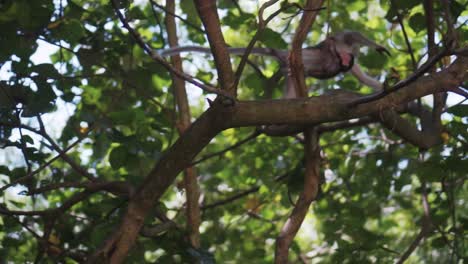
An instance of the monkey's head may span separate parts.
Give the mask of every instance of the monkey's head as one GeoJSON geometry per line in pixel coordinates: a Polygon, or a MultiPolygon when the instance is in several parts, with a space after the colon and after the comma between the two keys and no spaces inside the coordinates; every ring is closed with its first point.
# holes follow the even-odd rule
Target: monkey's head
{"type": "Polygon", "coordinates": [[[335,34],[333,37],[337,43],[337,49],[338,45],[345,46],[340,48],[342,50],[350,50],[354,56],[358,56],[359,50],[362,46],[367,46],[373,48],[381,54],[385,54],[390,56],[390,52],[384,47],[378,44],[367,38],[359,32],[355,31],[346,31],[335,34]]]}

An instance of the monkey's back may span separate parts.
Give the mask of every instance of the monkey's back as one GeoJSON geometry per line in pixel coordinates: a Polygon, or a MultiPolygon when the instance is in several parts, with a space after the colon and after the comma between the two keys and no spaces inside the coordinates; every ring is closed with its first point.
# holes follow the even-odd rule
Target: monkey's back
{"type": "Polygon", "coordinates": [[[326,40],[313,47],[309,47],[303,50],[302,54],[305,70],[306,76],[309,76],[320,79],[327,79],[335,76],[340,73],[348,71],[352,67],[354,59],[352,54],[348,54],[351,56],[351,62],[349,66],[345,67],[342,63],[340,56],[336,50],[333,41],[329,40],[326,40]]]}

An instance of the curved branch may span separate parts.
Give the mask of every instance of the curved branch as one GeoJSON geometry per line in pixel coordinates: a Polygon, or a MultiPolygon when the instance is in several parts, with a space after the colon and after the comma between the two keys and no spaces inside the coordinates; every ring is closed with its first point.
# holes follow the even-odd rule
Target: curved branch
{"type": "Polygon", "coordinates": [[[221,29],[221,25],[218,14],[215,0],[195,0],[195,5],[201,20],[205,28],[206,33],[214,59],[215,64],[219,79],[221,89],[231,95],[235,94],[233,89],[234,77],[230,57],[221,29]]]}
{"type": "Polygon", "coordinates": [[[317,128],[310,128],[305,131],[305,163],[304,188],[288,219],[284,225],[276,241],[275,258],[275,263],[278,264],[288,263],[288,254],[289,248],[303,221],[307,213],[311,203],[315,200],[319,191],[320,177],[319,171],[321,160],[320,155],[319,136],[317,128]]]}
{"type": "Polygon", "coordinates": [[[295,93],[301,97],[306,96],[307,91],[305,83],[304,74],[304,67],[302,59],[302,45],[318,13],[318,11],[323,4],[324,0],[308,0],[304,8],[304,13],[302,17],[299,25],[297,29],[291,46],[291,50],[288,61],[289,61],[290,78],[292,78],[292,83],[294,83],[295,93]]]}

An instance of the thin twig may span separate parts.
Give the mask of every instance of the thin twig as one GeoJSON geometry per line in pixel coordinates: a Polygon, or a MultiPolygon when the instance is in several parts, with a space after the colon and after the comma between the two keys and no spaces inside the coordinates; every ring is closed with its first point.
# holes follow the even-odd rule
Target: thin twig
{"type": "Polygon", "coordinates": [[[37,116],[37,117],[40,127],[40,135],[48,141],[51,149],[59,153],[60,157],[66,162],[77,172],[89,180],[94,181],[97,179],[92,175],[84,168],[82,167],[78,164],[65,153],[61,148],[52,138],[47,132],[43,123],[42,119],[40,115],[37,116]]]}
{"type": "MultiPolygon", "coordinates": [[[[259,191],[260,187],[261,186],[254,186],[246,190],[240,192],[229,197],[210,204],[205,205],[201,206],[201,209],[204,210],[210,209],[215,207],[224,205],[239,199],[249,194],[259,191]]],[[[288,175],[287,173],[282,175],[275,177],[275,182],[279,182],[286,178],[288,175]]]]}
{"type": "Polygon", "coordinates": [[[403,254],[398,260],[396,263],[397,264],[403,264],[407,259],[413,252],[418,246],[421,241],[426,235],[426,231],[422,229],[421,229],[419,233],[416,237],[411,244],[403,254]]]}
{"type": "MultiPolygon", "coordinates": [[[[23,132],[21,127],[18,127],[19,132],[20,136],[20,141],[21,151],[23,155],[27,168],[27,172],[30,173],[32,168],[26,150],[27,146],[26,142],[24,138],[23,132]]],[[[20,120],[20,111],[17,111],[17,120],[20,120]]]]}
{"type": "Polygon", "coordinates": [[[424,180],[421,185],[422,191],[422,203],[424,212],[421,227],[421,229],[419,233],[407,249],[403,254],[398,260],[395,264],[403,264],[416,249],[420,243],[433,229],[430,213],[430,206],[427,197],[427,193],[426,184],[424,180]]]}
{"type": "Polygon", "coordinates": [[[190,166],[193,166],[200,163],[205,161],[216,156],[219,156],[244,144],[260,135],[262,133],[258,130],[256,130],[253,132],[247,137],[237,142],[233,145],[226,148],[220,151],[206,155],[199,159],[191,163],[190,166]]]}
{"type": "Polygon", "coordinates": [[[160,64],[169,71],[173,73],[178,77],[198,87],[207,92],[216,94],[230,99],[235,102],[235,100],[230,94],[224,91],[211,86],[205,84],[195,79],[190,75],[176,69],[170,63],[165,60],[156,52],[147,45],[143,40],[139,34],[130,26],[128,22],[118,8],[115,0],[111,0],[111,3],[119,19],[123,25],[130,33],[138,45],[154,60],[160,64]]]}
{"type": "Polygon", "coordinates": [[[202,206],[201,209],[204,210],[210,209],[214,207],[221,206],[241,198],[248,195],[249,194],[257,192],[260,188],[259,186],[256,186],[251,188],[234,195],[222,200],[209,204],[202,206]]]}
{"type": "MultiPolygon", "coordinates": [[[[0,193],[9,188],[17,184],[23,183],[24,182],[31,178],[35,175],[40,172],[62,156],[61,154],[58,154],[35,170],[22,177],[21,177],[10,183],[5,185],[0,188],[0,193]]],[[[85,139],[87,134],[82,137],[78,139],[65,149],[64,149],[62,153],[65,153],[72,149],[84,139],[85,139]]],[[[87,132],[91,131],[91,129],[87,132]]]]}
{"type": "Polygon", "coordinates": [[[417,64],[416,60],[414,56],[414,52],[413,50],[407,34],[406,29],[403,22],[402,16],[398,10],[398,6],[396,6],[395,0],[392,0],[391,3],[396,7],[397,11],[397,17],[398,23],[399,23],[402,30],[403,35],[407,46],[408,52],[410,55],[413,67],[413,71],[417,69],[417,64]]]}
{"type": "Polygon", "coordinates": [[[152,6],[155,6],[162,10],[166,13],[177,18],[186,24],[199,32],[203,34],[205,34],[205,32],[203,29],[192,23],[186,19],[168,10],[163,6],[157,3],[153,0],[150,0],[152,6]]]}
{"type": "Polygon", "coordinates": [[[362,97],[350,103],[347,107],[352,107],[377,100],[397,91],[402,88],[417,80],[421,76],[425,73],[437,63],[440,59],[448,54],[448,48],[445,47],[440,51],[433,57],[432,57],[417,70],[410,76],[404,80],[397,83],[393,86],[385,89],[378,93],[372,94],[371,95],[362,97]]]}
{"type": "Polygon", "coordinates": [[[256,42],[266,28],[266,26],[271,20],[282,12],[293,5],[286,5],[274,12],[265,20],[263,20],[263,13],[266,8],[274,4],[278,0],[270,0],[260,7],[259,14],[259,27],[255,34],[252,38],[245,50],[237,69],[235,75],[235,81],[233,85],[237,86],[248,59],[249,55],[253,49],[256,42]]]}

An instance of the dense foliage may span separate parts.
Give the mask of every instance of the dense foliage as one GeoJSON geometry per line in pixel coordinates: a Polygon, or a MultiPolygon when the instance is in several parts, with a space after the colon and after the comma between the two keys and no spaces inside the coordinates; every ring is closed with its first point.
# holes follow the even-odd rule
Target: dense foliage
{"type": "MultiPolygon", "coordinates": [[[[180,111],[170,72],[147,54],[123,26],[109,0],[0,0],[0,230],[0,259],[17,263],[35,262],[40,263],[74,263],[83,261],[108,239],[126,213],[129,197],[136,192],[152,169],[177,140],[182,129],[178,116],[180,111]]],[[[320,191],[291,247],[289,258],[292,263],[394,263],[415,244],[407,263],[463,263],[468,261],[467,231],[468,225],[467,145],[467,104],[460,104],[461,96],[449,93],[442,118],[441,142],[427,149],[412,145],[376,121],[324,130],[320,138],[323,182],[320,191]]],[[[200,247],[195,247],[188,238],[184,183],[180,176],[146,216],[143,230],[126,261],[130,263],[193,263],[197,260],[206,263],[270,263],[274,260],[275,241],[302,190],[304,169],[303,136],[271,137],[260,132],[256,126],[225,129],[214,138],[194,160],[201,197],[200,247]]],[[[368,49],[359,59],[367,72],[391,83],[411,75],[428,57],[427,25],[425,4],[433,2],[410,0],[378,1],[326,1],[311,30],[305,45],[313,45],[323,39],[327,33],[350,29],[361,32],[390,49],[392,57],[384,57],[368,49]]],[[[120,0],[118,4],[129,23],[154,50],[168,48],[167,11],[164,1],[138,1],[120,0]]],[[[239,100],[260,100],[281,97],[284,81],[278,73],[280,65],[274,59],[251,56],[240,80],[238,94],[239,100]]],[[[252,1],[216,1],[224,38],[229,46],[246,47],[257,31],[259,3],[252,1]]],[[[459,48],[465,46],[468,35],[466,1],[434,1],[430,17],[435,23],[436,47],[440,49],[453,31],[459,48]]],[[[288,49],[303,11],[294,6],[285,9],[269,23],[257,42],[256,46],[288,49]]],[[[209,46],[201,20],[193,1],[179,1],[175,10],[179,44],[209,46]]],[[[183,54],[184,71],[206,83],[218,86],[216,65],[210,55],[183,54]]],[[[340,88],[364,94],[371,91],[347,73],[328,80],[307,79],[307,84],[313,87],[309,95],[316,96],[340,88]]],[[[216,98],[187,83],[186,88],[193,122],[210,106],[207,98],[216,98]]],[[[446,56],[435,65],[437,69],[448,67],[457,56],[446,56]]],[[[419,128],[424,124],[413,115],[405,113],[403,117],[419,128]]],[[[431,109],[433,102],[431,95],[419,101],[420,107],[431,109]]],[[[235,69],[241,57],[232,57],[235,69]]]]}

